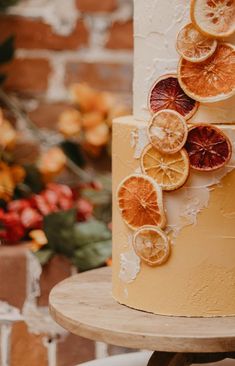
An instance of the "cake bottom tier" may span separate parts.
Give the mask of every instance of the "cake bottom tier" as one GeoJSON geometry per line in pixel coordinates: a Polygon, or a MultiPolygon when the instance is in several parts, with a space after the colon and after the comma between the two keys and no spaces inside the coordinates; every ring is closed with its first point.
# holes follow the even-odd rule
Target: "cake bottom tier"
{"type": "MultiPolygon", "coordinates": [[[[129,229],[123,221],[117,204],[116,193],[120,182],[129,175],[140,172],[140,156],[141,152],[148,142],[146,135],[146,126],[132,117],[124,117],[114,121],[113,128],[113,271],[113,297],[120,303],[133,308],[162,315],[194,317],[235,316],[235,183],[234,154],[228,167],[219,172],[201,174],[193,172],[185,186],[179,190],[169,193],[164,193],[163,197],[168,223],[168,228],[171,238],[171,256],[165,264],[155,267],[151,267],[140,261],[133,249],[132,243],[133,231],[129,229]]],[[[234,147],[235,137],[235,126],[219,126],[230,138],[234,147]]]]}

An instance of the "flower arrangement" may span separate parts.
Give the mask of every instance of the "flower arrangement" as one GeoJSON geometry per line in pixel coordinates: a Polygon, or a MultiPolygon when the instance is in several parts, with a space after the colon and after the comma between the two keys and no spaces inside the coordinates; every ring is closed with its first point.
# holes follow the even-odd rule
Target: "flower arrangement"
{"type": "MultiPolygon", "coordinates": [[[[85,84],[71,86],[72,106],[61,114],[58,121],[58,134],[61,138],[59,144],[53,146],[44,144],[36,149],[36,154],[26,152],[26,159],[19,159],[19,151],[27,147],[19,143],[20,134],[7,117],[4,109],[0,109],[0,239],[2,245],[13,245],[26,241],[27,245],[35,254],[43,265],[55,254],[58,253],[66,256],[82,271],[110,263],[111,250],[111,182],[109,173],[101,175],[91,167],[86,155],[97,159],[104,150],[108,152],[111,138],[111,121],[114,116],[121,115],[124,110],[120,105],[115,103],[115,98],[107,93],[95,91],[85,84]],[[71,184],[61,183],[69,168],[76,177],[71,184]],[[79,148],[80,156],[75,156],[74,151],[71,146],[79,148]],[[27,160],[33,154],[33,162],[27,160]]],[[[38,135],[40,144],[41,135],[39,130],[30,122],[30,128],[33,127],[34,137],[38,135]]],[[[9,96],[2,101],[10,107],[9,96]]],[[[17,110],[19,115],[21,111],[14,106],[13,110],[17,110]]],[[[26,120],[26,126],[30,121],[26,120]]]]}

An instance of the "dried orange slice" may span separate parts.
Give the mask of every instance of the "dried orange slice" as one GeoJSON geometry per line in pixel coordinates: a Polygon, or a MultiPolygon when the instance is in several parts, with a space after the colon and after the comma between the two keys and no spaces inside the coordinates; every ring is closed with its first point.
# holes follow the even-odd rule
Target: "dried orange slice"
{"type": "Polygon", "coordinates": [[[162,110],[155,114],[149,124],[148,129],[148,134],[151,144],[161,152],[168,154],[172,154],[177,152],[182,149],[187,139],[188,129],[185,119],[178,113],[172,110],[162,110]]]}
{"type": "Polygon", "coordinates": [[[214,54],[206,61],[199,63],[193,63],[181,58],[178,69],[179,79],[179,83],[186,94],[198,101],[211,103],[227,99],[235,94],[235,47],[229,44],[222,44],[221,42],[218,46],[214,54]]]}
{"type": "Polygon", "coordinates": [[[192,0],[191,5],[191,18],[193,23],[198,29],[202,33],[208,36],[218,38],[227,37],[231,35],[235,32],[235,0],[192,0]]]}
{"type": "Polygon", "coordinates": [[[130,175],[122,181],[118,189],[117,196],[119,207],[124,221],[130,228],[135,230],[144,225],[151,225],[158,226],[162,228],[165,226],[166,222],[162,199],[162,190],[151,177],[138,174],[136,175],[130,175]]]}
{"type": "Polygon", "coordinates": [[[185,93],[182,89],[178,81],[177,75],[171,74],[169,75],[165,75],[157,80],[150,92],[149,99],[149,109],[152,113],[156,113],[161,110],[166,109],[170,109],[175,111],[179,113],[186,119],[191,118],[195,113],[198,107],[198,103],[187,95],[185,93]]]}
{"type": "Polygon", "coordinates": [[[185,59],[192,62],[200,62],[204,61],[210,57],[215,51],[217,46],[217,42],[215,39],[209,38],[204,35],[197,30],[192,24],[188,24],[181,29],[177,37],[177,41],[176,46],[178,53],[185,59]]]}
{"type": "Polygon", "coordinates": [[[202,124],[195,126],[191,127],[189,131],[188,137],[186,145],[186,149],[189,155],[190,163],[191,167],[197,170],[204,171],[213,171],[221,168],[228,163],[231,158],[232,150],[232,146],[230,141],[226,135],[218,128],[214,126],[207,124],[202,124]]]}
{"type": "Polygon", "coordinates": [[[168,191],[175,190],[183,186],[187,179],[189,174],[189,160],[188,155],[185,149],[182,149],[178,152],[174,154],[164,154],[160,152],[155,148],[151,145],[148,145],[143,152],[141,158],[141,165],[143,173],[144,173],[151,177],[161,186],[163,190],[168,191]]]}
{"type": "Polygon", "coordinates": [[[164,264],[168,260],[170,253],[170,247],[169,240],[166,234],[160,229],[156,227],[152,226],[143,226],[136,232],[133,238],[133,246],[136,253],[147,265],[152,266],[158,266],[164,264]]]}

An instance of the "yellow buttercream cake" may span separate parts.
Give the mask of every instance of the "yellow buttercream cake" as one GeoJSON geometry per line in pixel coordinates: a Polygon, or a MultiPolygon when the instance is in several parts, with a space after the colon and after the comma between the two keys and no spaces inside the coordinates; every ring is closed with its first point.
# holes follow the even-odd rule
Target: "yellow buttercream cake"
{"type": "MultiPolygon", "coordinates": [[[[215,2],[199,0],[135,0],[134,111],[134,115],[116,119],[113,123],[113,296],[119,303],[144,311],[164,315],[195,317],[228,316],[235,316],[235,97],[235,84],[231,75],[235,73],[234,36],[233,29],[218,28],[214,19],[211,27],[206,27],[204,18],[198,18],[208,5],[215,2]],[[196,36],[202,37],[203,42],[213,39],[214,50],[210,49],[211,54],[204,61],[186,60],[176,50],[177,35],[192,20],[196,36]],[[166,109],[157,88],[159,81],[173,78],[167,87],[174,85],[177,79],[185,98],[191,98],[193,111],[186,115],[184,108],[175,109],[169,102],[166,109]],[[210,89],[209,81],[199,90],[203,76],[218,61],[223,50],[226,54],[221,57],[229,63],[222,86],[216,82],[214,89],[210,89]],[[200,73],[203,67],[204,74],[200,78],[195,77],[194,72],[200,73]],[[222,38],[216,33],[217,29],[223,34],[228,38],[222,38]],[[206,143],[201,143],[206,130],[206,143]],[[184,75],[190,69],[190,78],[184,75]],[[196,21],[192,15],[195,7],[196,21]],[[171,143],[175,137],[174,151],[171,143]],[[173,167],[170,174],[166,169],[173,167]],[[180,143],[178,136],[183,136],[180,143]],[[153,89],[155,94],[151,100],[153,89]],[[166,181],[164,174],[168,176],[166,181]]],[[[232,7],[229,14],[232,18],[232,28],[235,20],[235,2],[228,2],[232,7]]],[[[226,16],[226,7],[224,11],[220,16],[226,16]]],[[[226,26],[230,23],[227,17],[226,26]]]]}

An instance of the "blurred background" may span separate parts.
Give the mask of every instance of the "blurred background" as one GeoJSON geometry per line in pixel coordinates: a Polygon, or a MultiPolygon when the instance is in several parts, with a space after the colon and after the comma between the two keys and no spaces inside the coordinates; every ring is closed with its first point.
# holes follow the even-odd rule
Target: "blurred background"
{"type": "Polygon", "coordinates": [[[53,322],[48,313],[48,295],[54,285],[72,274],[111,264],[111,233],[112,229],[111,206],[111,152],[112,118],[131,113],[133,34],[132,13],[132,0],[0,0],[0,366],[72,366],[89,360],[120,352],[117,348],[76,337],[67,333],[53,322]]]}

